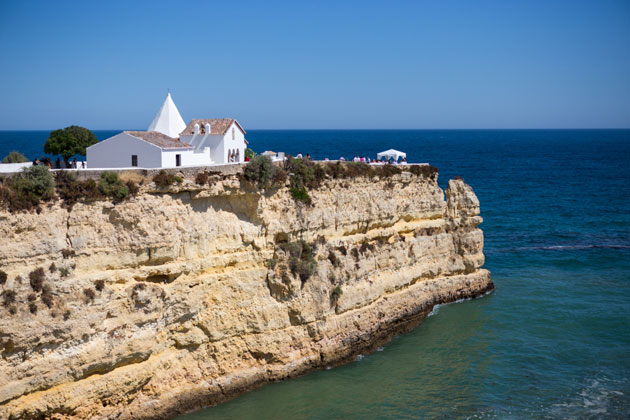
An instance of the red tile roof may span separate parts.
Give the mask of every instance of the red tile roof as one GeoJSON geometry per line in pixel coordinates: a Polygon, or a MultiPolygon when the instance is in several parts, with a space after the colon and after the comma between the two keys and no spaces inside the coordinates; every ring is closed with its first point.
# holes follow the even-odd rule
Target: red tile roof
{"type": "Polygon", "coordinates": [[[200,130],[200,134],[205,134],[205,124],[210,122],[211,128],[211,135],[224,135],[234,121],[241,131],[245,134],[245,130],[241,126],[235,119],[227,118],[223,118],[221,119],[193,119],[187,126],[180,134],[180,136],[187,135],[194,135],[194,125],[199,123],[200,130]]]}
{"type": "Polygon", "coordinates": [[[192,145],[183,142],[178,139],[175,139],[156,131],[124,131],[128,134],[148,142],[157,146],[164,149],[190,149],[194,147],[192,145]]]}

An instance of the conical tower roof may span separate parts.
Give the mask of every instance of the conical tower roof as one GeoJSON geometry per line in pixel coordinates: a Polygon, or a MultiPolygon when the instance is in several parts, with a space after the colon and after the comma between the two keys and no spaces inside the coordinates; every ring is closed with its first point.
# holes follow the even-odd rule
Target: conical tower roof
{"type": "Polygon", "coordinates": [[[148,131],[156,131],[173,138],[178,138],[180,133],[186,128],[186,125],[173,101],[169,92],[164,102],[148,129],[148,131]]]}

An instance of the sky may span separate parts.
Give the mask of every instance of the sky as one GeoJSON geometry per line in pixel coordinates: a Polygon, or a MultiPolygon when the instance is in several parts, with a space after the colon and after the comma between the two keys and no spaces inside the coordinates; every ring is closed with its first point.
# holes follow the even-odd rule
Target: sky
{"type": "Polygon", "coordinates": [[[74,124],[93,129],[147,129],[169,90],[185,121],[195,118],[236,117],[246,129],[309,129],[630,128],[630,0],[510,1],[221,1],[0,1],[0,130],[55,129],[74,124]]]}

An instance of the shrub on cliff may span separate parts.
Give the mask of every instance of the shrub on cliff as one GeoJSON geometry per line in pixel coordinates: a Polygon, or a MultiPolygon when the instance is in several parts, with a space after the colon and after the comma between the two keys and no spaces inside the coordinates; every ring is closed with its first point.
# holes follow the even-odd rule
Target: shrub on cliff
{"type": "Polygon", "coordinates": [[[49,200],[54,197],[54,180],[52,175],[46,166],[39,165],[23,168],[22,172],[6,180],[0,190],[0,200],[6,204],[11,211],[28,210],[37,207],[41,201],[49,200]]]}
{"type": "Polygon", "coordinates": [[[335,305],[341,296],[342,296],[343,292],[342,288],[338,285],[331,291],[330,299],[332,305],[335,305]]]}
{"type": "Polygon", "coordinates": [[[183,178],[179,177],[167,172],[164,170],[160,170],[158,174],[153,177],[153,181],[157,187],[162,188],[166,188],[174,184],[183,182],[183,178]]]}
{"type": "Polygon", "coordinates": [[[271,160],[268,156],[259,155],[252,158],[245,166],[243,170],[243,178],[248,181],[254,184],[261,189],[269,188],[273,186],[279,187],[283,185],[286,180],[286,172],[281,168],[273,164],[271,160]]]}
{"type": "Polygon", "coordinates": [[[3,300],[3,304],[6,308],[7,307],[12,304],[15,303],[16,297],[16,292],[12,290],[4,290],[0,296],[2,296],[3,300]]]}
{"type": "Polygon", "coordinates": [[[209,175],[207,171],[203,171],[205,172],[200,172],[196,174],[195,181],[198,185],[205,185],[208,181],[209,179],[209,175]]]}
{"type": "Polygon", "coordinates": [[[410,165],[408,168],[411,173],[417,176],[422,176],[428,178],[432,178],[438,175],[438,168],[434,166],[430,165],[410,165]]]}
{"type": "Polygon", "coordinates": [[[0,270],[0,285],[4,285],[5,284],[8,277],[5,271],[0,270]]]}
{"type": "Polygon", "coordinates": [[[86,299],[86,303],[90,302],[94,300],[96,295],[94,290],[91,288],[85,288],[83,291],[84,295],[86,299]]]}
{"type": "Polygon", "coordinates": [[[42,286],[46,278],[44,270],[42,267],[38,267],[38,268],[32,271],[29,275],[30,284],[32,288],[36,293],[42,290],[42,286]]]}
{"type": "Polygon", "coordinates": [[[120,201],[126,199],[129,194],[129,190],[127,186],[125,186],[119,178],[117,173],[111,172],[106,172],[101,173],[101,177],[98,183],[98,188],[101,193],[106,196],[110,197],[116,201],[120,201]]]}
{"type": "Polygon", "coordinates": [[[299,276],[299,277],[303,284],[313,273],[316,265],[311,246],[303,240],[286,243],[280,245],[280,248],[284,250],[289,256],[289,268],[294,276],[299,276]]]}
{"type": "Polygon", "coordinates": [[[47,283],[43,285],[41,297],[40,297],[43,303],[49,308],[51,308],[53,304],[53,297],[52,290],[49,284],[47,283]]]}
{"type": "Polygon", "coordinates": [[[101,291],[103,290],[105,285],[104,280],[100,279],[99,279],[95,281],[95,286],[96,290],[100,292],[101,291]]]}
{"type": "Polygon", "coordinates": [[[128,189],[129,195],[135,197],[138,193],[140,189],[139,185],[135,182],[133,180],[129,180],[127,181],[126,181],[125,185],[128,189]]]}
{"type": "Polygon", "coordinates": [[[66,171],[58,171],[55,176],[55,187],[58,197],[63,201],[63,205],[70,210],[76,202],[81,202],[97,200],[103,198],[103,194],[99,191],[97,182],[91,179],[83,181],[79,181],[74,173],[66,171]]]}
{"type": "Polygon", "coordinates": [[[29,161],[23,154],[17,151],[11,151],[9,154],[2,159],[2,163],[24,163],[29,161]]]}

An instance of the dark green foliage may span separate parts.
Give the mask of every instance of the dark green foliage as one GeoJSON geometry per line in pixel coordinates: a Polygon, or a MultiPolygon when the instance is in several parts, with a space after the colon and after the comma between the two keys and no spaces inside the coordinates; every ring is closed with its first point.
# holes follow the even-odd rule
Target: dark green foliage
{"type": "Polygon", "coordinates": [[[100,279],[95,281],[95,286],[96,290],[100,292],[101,291],[104,289],[104,284],[105,286],[104,280],[100,279]]]}
{"type": "Polygon", "coordinates": [[[38,268],[32,271],[29,275],[30,284],[32,288],[36,293],[42,290],[42,286],[46,278],[44,270],[42,267],[38,267],[38,268]]]}
{"type": "Polygon", "coordinates": [[[245,149],[245,153],[244,154],[246,158],[247,156],[250,160],[252,159],[256,156],[256,152],[252,149],[248,147],[245,149]]]}
{"type": "Polygon", "coordinates": [[[69,320],[71,315],[71,311],[70,310],[66,310],[64,313],[64,320],[69,320]]]}
{"type": "Polygon", "coordinates": [[[338,267],[340,264],[340,262],[337,257],[334,251],[330,250],[328,256],[328,258],[331,263],[334,267],[338,267]]]}
{"type": "Polygon", "coordinates": [[[331,295],[330,296],[331,302],[333,305],[337,303],[338,299],[342,296],[343,292],[342,288],[338,285],[331,291],[331,295]]]}
{"type": "Polygon", "coordinates": [[[74,250],[70,248],[66,248],[66,249],[61,250],[63,258],[66,259],[74,256],[75,255],[75,251],[74,250]]]}
{"type": "Polygon", "coordinates": [[[53,298],[51,286],[47,283],[43,285],[41,297],[42,302],[49,308],[51,308],[53,304],[53,298]]]}
{"type": "Polygon", "coordinates": [[[85,156],[87,147],[97,143],[98,139],[91,131],[85,128],[77,126],[71,126],[63,129],[55,130],[51,132],[44,146],[44,152],[54,155],[62,155],[67,168],[70,166],[68,159],[75,155],[80,155],[85,156]]]}
{"type": "Polygon", "coordinates": [[[29,310],[32,314],[36,314],[38,309],[37,305],[34,301],[29,303],[29,310]]]}
{"type": "Polygon", "coordinates": [[[5,271],[0,270],[0,285],[4,285],[5,284],[8,277],[5,271]]]}
{"type": "Polygon", "coordinates": [[[16,297],[16,292],[12,290],[6,290],[2,292],[3,304],[6,307],[14,303],[15,303],[16,297]]]}
{"type": "Polygon", "coordinates": [[[346,256],[347,254],[347,250],[345,246],[343,245],[342,245],[337,248],[343,256],[346,256]]]}
{"type": "Polygon", "coordinates": [[[351,254],[355,260],[356,261],[358,262],[359,260],[359,253],[356,247],[351,249],[351,254]]]}
{"type": "Polygon", "coordinates": [[[123,200],[129,196],[129,190],[127,186],[125,186],[119,178],[117,173],[111,172],[106,172],[101,173],[101,177],[98,183],[98,188],[101,194],[110,197],[115,201],[119,201],[123,200]]]}
{"type": "Polygon", "coordinates": [[[198,185],[205,185],[207,182],[208,184],[209,176],[209,175],[207,171],[203,171],[205,172],[200,172],[196,174],[195,181],[198,185]]]}
{"type": "Polygon", "coordinates": [[[86,298],[86,302],[88,302],[93,301],[96,295],[94,290],[91,288],[85,288],[83,291],[84,295],[86,298]]]}
{"type": "Polygon", "coordinates": [[[374,246],[371,244],[367,242],[363,242],[361,245],[359,250],[361,254],[365,254],[368,250],[373,252],[374,250],[374,246]]]}
{"type": "Polygon", "coordinates": [[[31,293],[27,296],[27,300],[30,302],[32,302],[36,300],[37,299],[37,295],[35,293],[31,293]]]}
{"type": "Polygon", "coordinates": [[[23,168],[22,172],[6,180],[0,189],[0,201],[6,203],[10,211],[28,210],[36,208],[40,202],[54,198],[54,180],[52,175],[46,166],[38,165],[23,168]]]}
{"type": "Polygon", "coordinates": [[[11,305],[8,307],[8,311],[11,315],[15,315],[17,312],[17,307],[15,305],[11,305]]]}
{"type": "Polygon", "coordinates": [[[54,262],[49,266],[49,270],[52,274],[53,273],[57,270],[57,268],[54,262]]]}
{"type": "Polygon", "coordinates": [[[314,260],[312,249],[309,244],[302,240],[283,244],[279,245],[289,256],[289,268],[294,276],[298,276],[303,283],[313,274],[315,267],[315,258],[314,260]]]}
{"type": "Polygon", "coordinates": [[[152,178],[154,182],[159,188],[166,188],[172,185],[176,182],[178,182],[177,178],[181,178],[174,175],[165,171],[166,170],[162,170],[152,178]]]}
{"type": "MultiPolygon", "coordinates": [[[[433,178],[437,176],[438,172],[438,168],[431,165],[410,165],[408,168],[411,173],[417,176],[422,176],[428,178],[433,178]]],[[[458,179],[457,175],[455,178],[458,179]]]]}
{"type": "Polygon", "coordinates": [[[99,200],[104,198],[104,196],[99,189],[98,185],[95,180],[90,179],[83,181],[79,181],[74,173],[65,171],[58,171],[55,176],[56,191],[59,198],[63,200],[63,203],[66,208],[71,209],[74,204],[78,202],[83,202],[99,200]]]}
{"type": "Polygon", "coordinates": [[[30,161],[21,153],[17,151],[11,151],[8,155],[3,158],[2,163],[22,163],[30,161]]]}
{"type": "Polygon", "coordinates": [[[60,269],[60,273],[61,277],[67,277],[70,273],[71,272],[70,268],[66,267],[61,267],[60,269]]]}
{"type": "Polygon", "coordinates": [[[275,267],[277,263],[277,260],[272,258],[268,260],[267,265],[268,268],[273,270],[275,267]]]}
{"type": "Polygon", "coordinates": [[[252,158],[245,166],[243,170],[243,178],[248,181],[256,185],[260,189],[264,189],[272,187],[279,187],[283,185],[286,180],[286,172],[281,168],[273,164],[271,160],[268,156],[259,155],[252,158]]]}
{"type": "Polygon", "coordinates": [[[127,188],[130,196],[131,196],[135,197],[138,193],[140,189],[140,186],[139,188],[138,184],[131,180],[128,180],[125,184],[125,185],[127,188]]]}
{"type": "Polygon", "coordinates": [[[291,196],[292,196],[294,200],[303,202],[306,204],[311,204],[312,202],[310,196],[305,188],[306,187],[291,187],[290,190],[291,196]]]}

